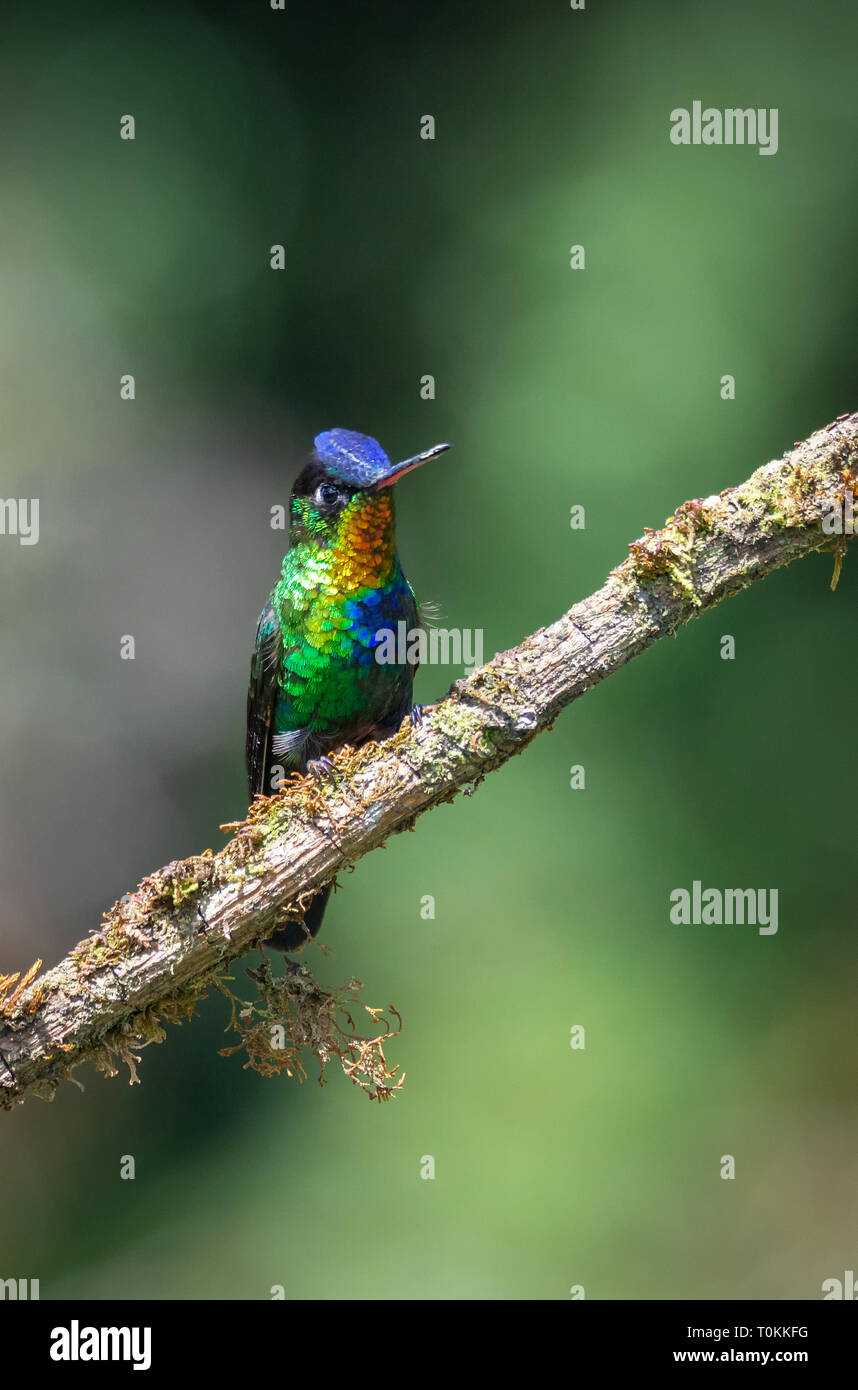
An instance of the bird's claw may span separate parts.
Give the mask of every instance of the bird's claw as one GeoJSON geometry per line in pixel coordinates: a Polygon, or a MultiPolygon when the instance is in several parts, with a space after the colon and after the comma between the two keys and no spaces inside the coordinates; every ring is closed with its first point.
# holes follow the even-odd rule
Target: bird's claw
{"type": "Polygon", "coordinates": [[[336,786],[338,782],[338,776],[332,760],[325,755],[319,758],[312,760],[308,763],[308,770],[315,778],[321,784],[325,779],[329,780],[332,785],[336,786]]]}
{"type": "Polygon", "coordinates": [[[414,728],[419,727],[422,723],[425,716],[424,707],[420,704],[416,704],[412,706],[410,715],[411,723],[414,728]]]}

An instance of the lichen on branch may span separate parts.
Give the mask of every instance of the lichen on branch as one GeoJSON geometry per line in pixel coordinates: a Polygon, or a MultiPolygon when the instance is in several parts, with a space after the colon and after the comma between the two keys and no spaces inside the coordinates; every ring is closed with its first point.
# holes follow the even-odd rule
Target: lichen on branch
{"type": "MultiPolygon", "coordinates": [[[[393,834],[412,829],[421,814],[473,788],[554,722],[562,709],[662,638],[724,599],[806,553],[834,546],[836,579],[847,537],[831,535],[825,524],[853,490],[858,472],[858,413],[842,417],[732,488],[681,504],[660,530],[647,530],[597,592],[456,684],[415,729],[407,722],[389,740],[336,754],[336,784],[295,777],[272,798],[258,798],[223,849],[165,865],[108,910],[100,927],[50,971],[0,976],[0,1103],[8,1108],[29,1093],[46,1096],[85,1059],[112,1073],[119,1059],[136,1068],[139,1048],[164,1037],[163,1023],[186,1019],[211,986],[223,988],[228,966],[271,932],[283,915],[393,834]]],[[[350,990],[326,994],[301,964],[276,978],[267,966],[254,973],[259,1000],[240,1004],[233,1020],[250,1058],[264,1070],[304,1075],[303,1052],[314,1052],[321,1067],[335,1055],[353,1080],[378,1098],[400,1086],[381,1049],[393,1032],[381,1015],[372,1025],[382,1031],[366,1040],[338,1021],[350,990]],[[283,1026],[283,1047],[272,1048],[259,1030],[283,1026]]]]}

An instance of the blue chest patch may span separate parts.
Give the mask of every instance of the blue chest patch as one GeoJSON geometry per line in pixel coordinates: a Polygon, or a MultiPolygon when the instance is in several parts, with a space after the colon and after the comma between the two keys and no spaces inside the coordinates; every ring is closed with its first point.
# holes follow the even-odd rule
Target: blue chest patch
{"type": "Polygon", "coordinates": [[[354,659],[358,664],[368,664],[374,662],[376,649],[383,640],[385,632],[391,631],[396,634],[398,623],[403,621],[410,627],[416,624],[416,607],[412,593],[405,579],[400,575],[391,585],[369,590],[357,597],[346,601],[343,611],[349,622],[349,635],[355,644],[354,659]]]}

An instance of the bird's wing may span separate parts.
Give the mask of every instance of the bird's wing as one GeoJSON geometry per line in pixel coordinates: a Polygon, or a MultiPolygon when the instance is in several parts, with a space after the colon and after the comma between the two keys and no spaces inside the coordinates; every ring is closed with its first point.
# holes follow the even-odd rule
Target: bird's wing
{"type": "Polygon", "coordinates": [[[257,793],[270,794],[272,789],[266,784],[271,756],[272,723],[278,694],[278,679],[283,653],[282,635],[279,621],[270,600],[263,610],[258,621],[255,646],[251,662],[247,704],[246,758],[250,799],[257,793]]]}

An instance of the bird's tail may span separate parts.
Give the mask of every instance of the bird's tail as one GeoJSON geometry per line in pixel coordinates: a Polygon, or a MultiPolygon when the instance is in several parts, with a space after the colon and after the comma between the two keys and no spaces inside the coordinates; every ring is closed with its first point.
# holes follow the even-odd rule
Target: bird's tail
{"type": "Polygon", "coordinates": [[[290,920],[277,928],[265,944],[285,953],[297,951],[318,934],[332,889],[332,885],[328,884],[315,894],[305,912],[302,920],[290,920]]]}

